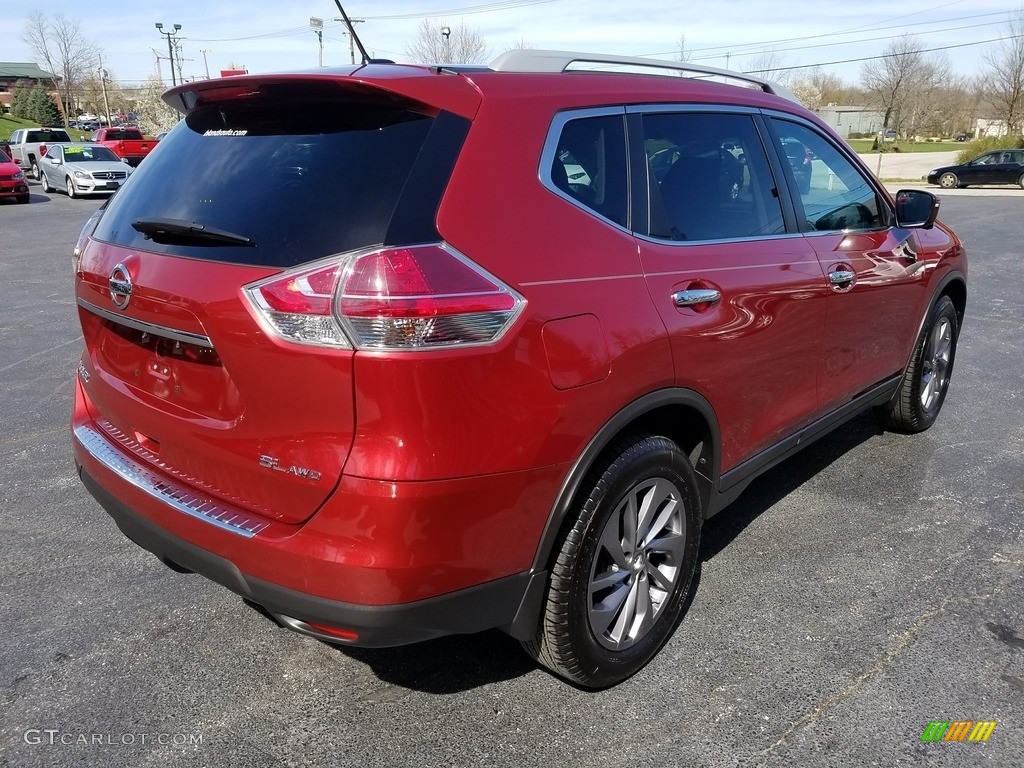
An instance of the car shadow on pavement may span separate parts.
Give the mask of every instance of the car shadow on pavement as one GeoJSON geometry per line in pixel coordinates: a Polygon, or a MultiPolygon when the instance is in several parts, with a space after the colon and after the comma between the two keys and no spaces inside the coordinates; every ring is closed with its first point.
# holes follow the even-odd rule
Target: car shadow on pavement
{"type": "Polygon", "coordinates": [[[748,486],[737,500],[707,523],[702,531],[701,562],[706,562],[722,551],[749,525],[763,513],[823,470],[833,462],[851,450],[884,432],[869,409],[851,420],[841,429],[835,430],[759,477],[748,486]]]}
{"type": "Polygon", "coordinates": [[[394,648],[365,648],[339,647],[338,651],[368,666],[378,678],[393,685],[426,693],[444,695],[467,691],[481,686],[518,678],[539,668],[520,647],[518,641],[496,629],[472,635],[456,635],[394,648]]]}
{"type": "MultiPolygon", "coordinates": [[[[492,630],[478,634],[450,636],[415,644],[393,648],[364,648],[335,646],[337,651],[368,667],[380,680],[402,688],[438,695],[458,693],[485,685],[518,678],[541,668],[526,655],[516,640],[498,630],[492,630]]],[[[701,562],[709,560],[724,549],[761,514],[847,452],[882,432],[871,413],[867,412],[848,423],[844,429],[833,432],[755,480],[733,504],[708,523],[703,532],[701,562]]],[[[687,609],[699,587],[700,571],[699,566],[686,601],[687,609]]]]}

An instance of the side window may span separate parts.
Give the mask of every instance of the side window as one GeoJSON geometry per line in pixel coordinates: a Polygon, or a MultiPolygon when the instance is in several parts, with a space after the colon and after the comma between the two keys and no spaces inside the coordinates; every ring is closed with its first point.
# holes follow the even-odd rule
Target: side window
{"type": "Polygon", "coordinates": [[[795,181],[795,185],[804,209],[805,230],[824,231],[878,229],[889,225],[887,208],[882,202],[866,176],[830,142],[818,133],[803,125],[773,117],[772,123],[779,137],[780,148],[795,181]]]}
{"type": "Polygon", "coordinates": [[[628,189],[625,135],[622,115],[604,115],[569,120],[562,128],[551,165],[550,172],[553,185],[573,200],[621,226],[627,225],[628,189]]]}
{"type": "Polygon", "coordinates": [[[765,152],[752,118],[748,114],[686,113],[651,113],[643,116],[643,136],[648,165],[648,185],[650,194],[649,229],[651,237],[679,241],[721,240],[763,236],[785,232],[783,214],[765,152]]]}

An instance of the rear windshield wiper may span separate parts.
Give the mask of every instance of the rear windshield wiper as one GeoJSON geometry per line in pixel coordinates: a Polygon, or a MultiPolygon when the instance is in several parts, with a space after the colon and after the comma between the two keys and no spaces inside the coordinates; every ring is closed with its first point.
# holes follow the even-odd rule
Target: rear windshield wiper
{"type": "Polygon", "coordinates": [[[132,222],[133,229],[145,235],[146,239],[151,239],[157,242],[170,243],[193,241],[254,247],[256,243],[250,238],[234,233],[179,219],[139,219],[132,222]]]}

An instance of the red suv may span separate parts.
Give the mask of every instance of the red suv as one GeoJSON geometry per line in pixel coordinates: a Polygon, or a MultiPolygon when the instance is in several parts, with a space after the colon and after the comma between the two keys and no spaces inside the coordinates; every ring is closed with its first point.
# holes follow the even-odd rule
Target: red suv
{"type": "Polygon", "coordinates": [[[438,68],[385,64],[284,75],[256,75],[183,84],[164,97],[186,116],[86,227],[76,249],[76,293],[84,340],[72,426],[81,479],[129,537],[175,569],[199,572],[260,605],[287,627],[335,643],[381,647],[500,627],[553,671],[585,687],[610,686],[639,670],[667,640],[680,618],[698,559],[701,525],[738,496],[751,479],[868,407],[895,431],[918,432],[934,422],[947,391],[966,300],[966,254],[954,234],[934,220],[939,202],[925,190],[888,194],[850,149],[816,117],[764,81],[711,70],[697,78],[638,73],[639,68],[691,66],[614,57],[513,50],[486,68],[438,68]],[[814,172],[798,178],[784,148],[800,143],[814,172]]]}

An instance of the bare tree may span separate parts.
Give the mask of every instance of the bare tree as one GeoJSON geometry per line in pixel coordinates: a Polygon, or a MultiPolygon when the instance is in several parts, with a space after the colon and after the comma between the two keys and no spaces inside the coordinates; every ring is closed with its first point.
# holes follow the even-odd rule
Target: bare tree
{"type": "Polygon", "coordinates": [[[997,115],[1006,122],[1009,133],[1021,133],[1024,114],[1024,8],[1021,8],[1011,20],[1006,36],[983,54],[986,65],[986,94],[997,115]]]}
{"type": "Polygon", "coordinates": [[[882,132],[892,127],[905,133],[913,130],[915,124],[922,120],[925,110],[942,107],[933,100],[936,90],[949,79],[949,60],[941,56],[928,56],[915,36],[910,33],[890,41],[881,57],[864,65],[861,72],[862,85],[871,104],[884,111],[882,132]]]}
{"type": "Polygon", "coordinates": [[[524,38],[519,38],[510,45],[506,46],[505,50],[507,51],[532,49],[533,45],[524,38]]]}
{"type": "Polygon", "coordinates": [[[91,75],[97,68],[100,48],[83,36],[77,20],[69,19],[61,14],[50,16],[37,8],[30,15],[23,38],[46,68],[58,78],[57,89],[65,120],[74,105],[74,96],[76,88],[83,78],[91,75]]]}
{"type": "Polygon", "coordinates": [[[678,49],[674,56],[676,60],[682,63],[687,63],[692,60],[693,54],[686,44],[686,37],[685,33],[681,33],[678,42],[678,49]]]}
{"type": "Polygon", "coordinates": [[[483,63],[489,57],[489,49],[479,31],[468,28],[463,21],[457,26],[451,26],[445,23],[435,24],[425,18],[418,28],[415,39],[407,48],[406,53],[414,61],[430,64],[483,63]]]}
{"type": "Polygon", "coordinates": [[[787,68],[784,55],[773,48],[754,55],[744,69],[744,73],[756,75],[784,86],[789,86],[793,70],[787,68]]]}

